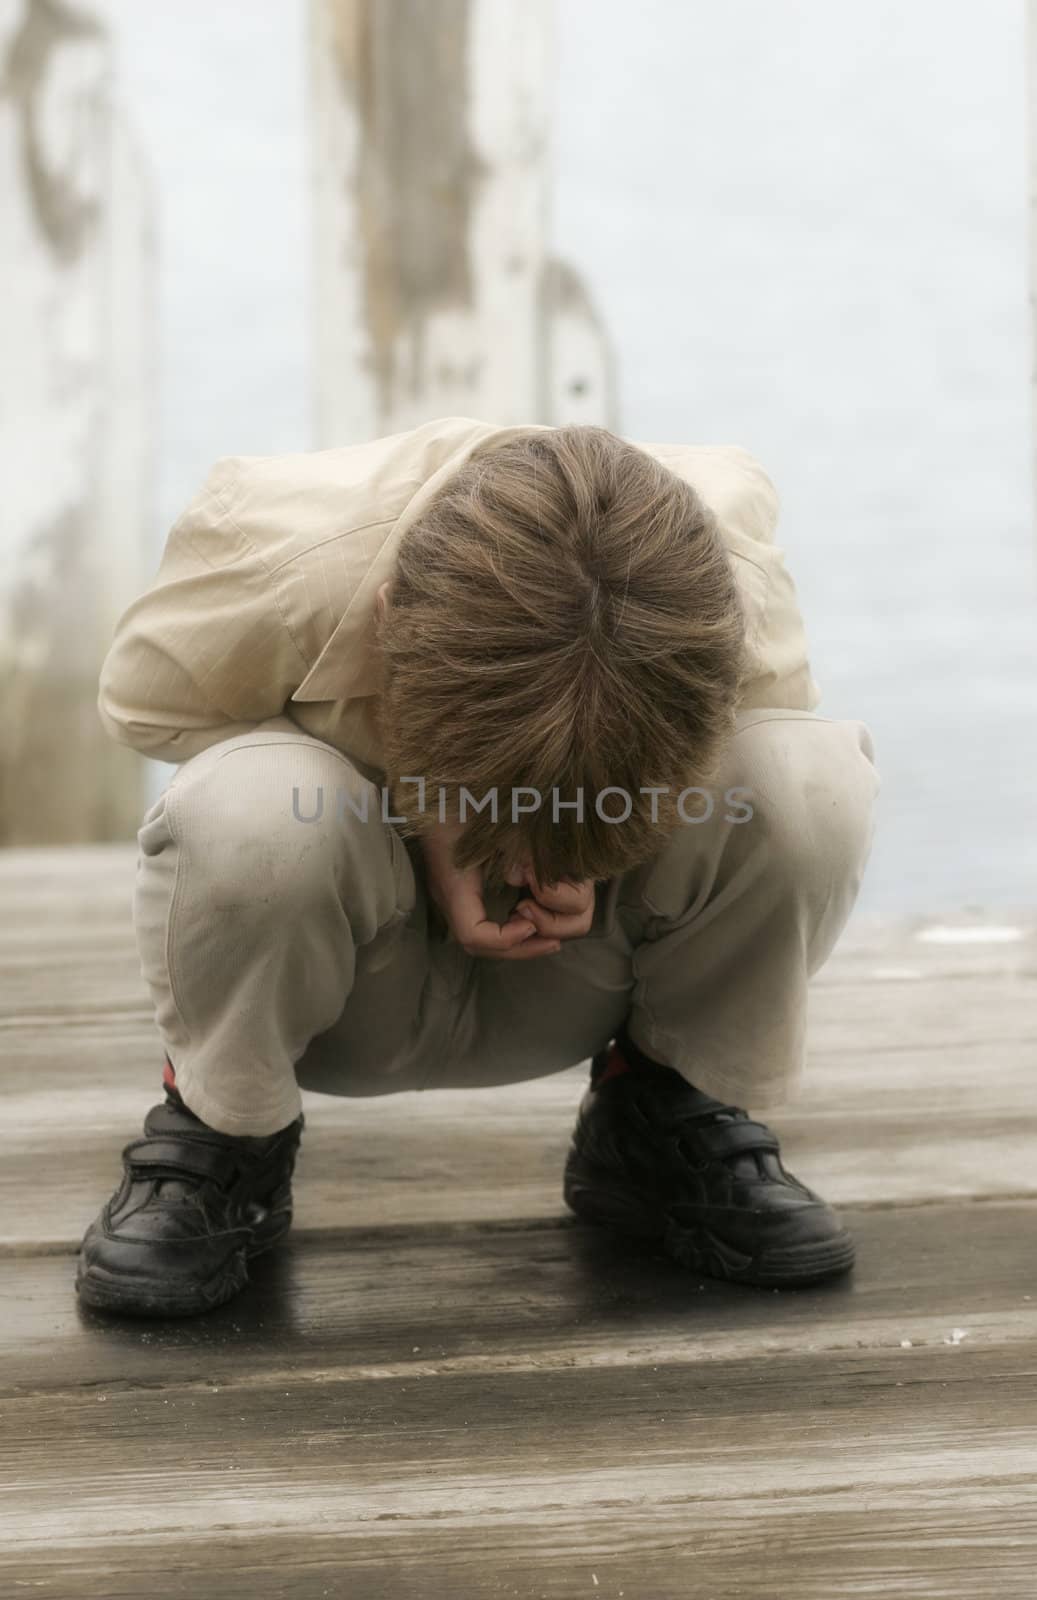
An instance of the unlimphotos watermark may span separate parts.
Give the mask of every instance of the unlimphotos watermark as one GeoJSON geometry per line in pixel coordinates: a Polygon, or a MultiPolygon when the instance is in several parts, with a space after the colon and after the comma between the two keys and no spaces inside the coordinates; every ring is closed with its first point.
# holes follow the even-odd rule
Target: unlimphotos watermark
{"type": "MultiPolygon", "coordinates": [[[[585,823],[589,809],[605,824],[620,825],[632,817],[635,801],[629,789],[610,785],[589,795],[581,788],[565,798],[557,788],[544,792],[534,787],[521,786],[502,791],[495,785],[478,797],[462,785],[457,791],[458,822],[462,823],[487,811],[494,824],[505,818],[515,824],[549,805],[553,823],[561,823],[564,812],[580,825],[585,823]]],[[[373,815],[382,822],[402,824],[434,809],[441,824],[449,821],[447,810],[448,791],[440,785],[434,807],[429,804],[429,786],[424,778],[404,777],[399,782],[417,786],[417,802],[410,816],[393,815],[390,789],[366,783],[353,790],[343,786],[335,788],[332,807],[326,807],[324,786],[316,786],[304,799],[297,785],[292,790],[292,813],[295,820],[309,825],[331,816],[340,821],[350,814],[367,823],[372,817],[372,799],[377,796],[378,808],[373,815]]],[[[737,785],[720,793],[700,786],[689,786],[676,793],[676,811],[683,824],[692,826],[711,821],[723,805],[722,820],[733,825],[747,823],[754,815],[751,790],[737,785]]],[[[669,786],[642,786],[636,794],[650,797],[650,821],[658,823],[660,799],[674,792],[669,786]]]]}

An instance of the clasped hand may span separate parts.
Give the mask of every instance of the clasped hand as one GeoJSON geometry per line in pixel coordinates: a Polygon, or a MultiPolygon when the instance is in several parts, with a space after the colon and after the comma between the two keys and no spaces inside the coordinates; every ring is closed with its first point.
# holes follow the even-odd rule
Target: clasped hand
{"type": "Polygon", "coordinates": [[[483,869],[478,866],[459,869],[453,864],[453,848],[462,826],[449,824],[437,826],[421,839],[429,892],[444,917],[452,935],[469,955],[506,960],[526,960],[559,952],[562,943],[585,935],[592,925],[594,910],[594,881],[563,879],[551,885],[539,883],[529,869],[513,869],[508,875],[509,884],[526,891],[505,923],[501,924],[486,915],[483,869]]]}

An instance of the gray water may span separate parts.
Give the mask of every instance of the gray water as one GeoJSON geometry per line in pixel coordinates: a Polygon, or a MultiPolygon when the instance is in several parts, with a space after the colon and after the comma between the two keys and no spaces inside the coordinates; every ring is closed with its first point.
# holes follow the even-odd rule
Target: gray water
{"type": "MultiPolygon", "coordinates": [[[[861,717],[873,728],[884,778],[882,811],[863,909],[890,912],[1032,905],[1037,887],[1037,600],[1031,503],[1022,0],[879,0],[834,6],[827,0],[734,0],[724,7],[672,0],[558,0],[554,228],[559,250],[580,267],[604,312],[620,357],[622,430],[634,439],[744,443],[764,462],[783,496],[781,538],[800,589],[827,715],[861,717]]],[[[307,162],[303,7],[299,0],[184,0],[112,0],[130,109],[149,153],[161,197],[162,283],[161,535],[217,455],[309,447],[307,162]]]]}

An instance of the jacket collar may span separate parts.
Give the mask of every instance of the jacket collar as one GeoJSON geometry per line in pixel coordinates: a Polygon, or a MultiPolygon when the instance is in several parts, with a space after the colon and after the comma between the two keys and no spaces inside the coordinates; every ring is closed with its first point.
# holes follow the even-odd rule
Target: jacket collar
{"type": "Polygon", "coordinates": [[[471,432],[455,452],[421,484],[396,522],[388,528],[385,539],[357,587],[347,607],[304,680],[290,697],[292,702],[339,702],[379,693],[381,686],[381,659],[377,644],[375,600],[379,586],[393,575],[400,540],[460,466],[473,457],[493,449],[541,424],[514,425],[505,427],[473,422],[471,432]]]}

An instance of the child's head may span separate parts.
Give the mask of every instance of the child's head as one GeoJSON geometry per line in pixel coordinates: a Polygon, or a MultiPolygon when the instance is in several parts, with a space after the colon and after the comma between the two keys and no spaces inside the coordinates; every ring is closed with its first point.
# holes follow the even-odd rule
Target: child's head
{"type": "Polygon", "coordinates": [[[743,663],[744,622],[732,570],[713,517],[690,486],[643,452],[601,428],[573,427],[524,433],[463,465],[402,539],[381,632],[386,671],[382,718],[388,777],[395,787],[396,811],[409,814],[418,830],[436,819],[440,786],[447,795],[447,816],[457,819],[461,785],[479,802],[496,790],[498,817],[472,810],[456,854],[460,865],[482,862],[496,879],[514,862],[530,860],[540,880],[609,877],[655,854],[678,822],[675,801],[683,787],[708,780],[732,722],[743,663]],[[425,813],[418,812],[419,789],[400,778],[425,778],[425,813]],[[665,796],[638,793],[644,786],[669,790],[665,796]],[[582,818],[571,804],[582,793],[582,818]]]}

